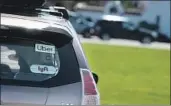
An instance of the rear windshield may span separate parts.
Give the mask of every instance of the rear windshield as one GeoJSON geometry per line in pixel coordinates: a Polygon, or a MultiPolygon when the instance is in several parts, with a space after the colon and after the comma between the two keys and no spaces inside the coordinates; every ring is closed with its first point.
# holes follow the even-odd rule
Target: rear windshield
{"type": "MultiPolygon", "coordinates": [[[[60,45],[57,44],[62,44],[58,42],[65,42],[65,39],[60,39],[60,37],[59,37],[55,40],[56,44],[57,45],[48,42],[24,39],[12,38],[5,39],[1,37],[0,38],[0,66],[2,83],[5,84],[10,84],[10,80],[11,81],[15,84],[31,86],[58,86],[77,82],[81,81],[81,78],[78,64],[74,49],[73,48],[72,41],[68,41],[64,44],[60,45]],[[27,81],[29,83],[24,83],[27,81]]],[[[8,33],[11,34],[13,33],[8,33]]]]}
{"type": "Polygon", "coordinates": [[[37,81],[41,81],[46,80],[52,77],[56,76],[60,68],[60,61],[57,48],[53,45],[41,43],[36,42],[29,45],[25,45],[9,44],[1,44],[1,73],[2,71],[1,78],[4,79],[13,79],[22,80],[37,81]]]}

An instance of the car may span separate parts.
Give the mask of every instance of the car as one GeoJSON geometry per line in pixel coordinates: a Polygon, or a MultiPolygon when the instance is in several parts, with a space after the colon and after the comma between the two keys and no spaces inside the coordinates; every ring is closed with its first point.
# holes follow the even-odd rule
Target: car
{"type": "Polygon", "coordinates": [[[138,28],[141,32],[150,33],[148,34],[152,36],[146,36],[141,39],[141,42],[150,42],[154,41],[161,42],[170,43],[171,40],[170,40],[169,36],[168,36],[164,34],[160,31],[160,28],[158,24],[149,23],[146,21],[140,21],[138,27],[138,28]]]}
{"type": "Polygon", "coordinates": [[[156,32],[154,31],[149,30],[143,27],[139,27],[133,24],[128,18],[120,16],[110,15],[103,15],[101,19],[97,21],[93,29],[94,29],[94,35],[99,37],[100,38],[104,40],[108,40],[112,38],[118,39],[116,38],[125,39],[137,40],[143,43],[150,43],[155,40],[156,32]]]}
{"type": "Polygon", "coordinates": [[[100,94],[97,88],[97,84],[99,79],[98,75],[89,68],[87,60],[82,48],[78,37],[74,29],[69,20],[69,15],[64,7],[56,7],[42,8],[25,7],[1,5],[1,12],[0,19],[1,17],[0,38],[0,51],[1,61],[0,65],[1,79],[1,105],[8,105],[12,104],[23,105],[31,104],[44,105],[100,105],[100,94]]]}
{"type": "Polygon", "coordinates": [[[94,26],[94,22],[89,18],[87,16],[87,18],[80,15],[75,12],[69,11],[69,14],[70,18],[69,19],[71,23],[75,29],[77,33],[82,35],[82,36],[86,38],[90,38],[91,36],[90,31],[93,26],[94,26]]]}

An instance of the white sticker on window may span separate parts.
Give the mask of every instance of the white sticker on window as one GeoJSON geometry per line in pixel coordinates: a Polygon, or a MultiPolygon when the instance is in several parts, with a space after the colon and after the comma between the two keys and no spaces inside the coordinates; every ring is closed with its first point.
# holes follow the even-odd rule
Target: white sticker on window
{"type": "Polygon", "coordinates": [[[49,45],[39,44],[35,44],[35,51],[37,52],[41,52],[48,53],[55,54],[55,46],[49,45]]]}
{"type": "Polygon", "coordinates": [[[32,65],[30,68],[31,72],[35,73],[48,74],[56,74],[58,72],[58,68],[57,70],[56,68],[52,66],[40,65],[32,65]]]}

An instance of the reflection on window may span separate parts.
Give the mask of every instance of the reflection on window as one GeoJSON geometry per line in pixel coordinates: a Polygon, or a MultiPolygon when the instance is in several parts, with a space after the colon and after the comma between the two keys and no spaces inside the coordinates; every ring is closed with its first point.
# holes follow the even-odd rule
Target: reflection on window
{"type": "Polygon", "coordinates": [[[1,55],[0,53],[1,60],[1,64],[3,64],[7,65],[12,69],[14,69],[11,71],[16,71],[20,69],[20,67],[18,63],[18,56],[17,58],[16,51],[15,50],[11,50],[6,46],[1,46],[0,50],[1,48],[1,55]]]}

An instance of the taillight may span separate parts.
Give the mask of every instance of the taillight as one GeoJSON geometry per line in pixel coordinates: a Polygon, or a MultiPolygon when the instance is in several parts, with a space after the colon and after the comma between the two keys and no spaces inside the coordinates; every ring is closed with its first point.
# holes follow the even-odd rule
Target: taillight
{"type": "Polygon", "coordinates": [[[85,69],[81,69],[82,74],[83,86],[84,90],[83,88],[84,93],[83,98],[83,103],[81,104],[86,105],[98,105],[100,104],[99,95],[96,85],[91,72],[89,70],[85,69]]]}

